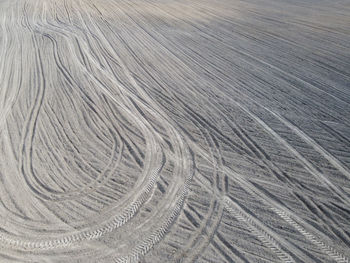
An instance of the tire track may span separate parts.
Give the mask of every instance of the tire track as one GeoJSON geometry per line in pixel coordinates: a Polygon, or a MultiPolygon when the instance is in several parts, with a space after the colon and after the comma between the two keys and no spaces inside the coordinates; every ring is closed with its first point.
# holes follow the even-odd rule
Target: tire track
{"type": "Polygon", "coordinates": [[[197,0],[193,2],[148,0],[115,1],[111,0],[44,0],[22,1],[0,0],[0,248],[0,261],[47,262],[232,262],[268,261],[297,262],[349,262],[347,250],[349,243],[349,171],[346,159],[349,142],[346,128],[349,124],[348,73],[349,34],[345,0],[339,0],[336,4],[269,0],[223,1],[197,0]],[[297,125],[310,119],[313,125],[297,125]],[[317,134],[318,125],[323,131],[317,134]]]}

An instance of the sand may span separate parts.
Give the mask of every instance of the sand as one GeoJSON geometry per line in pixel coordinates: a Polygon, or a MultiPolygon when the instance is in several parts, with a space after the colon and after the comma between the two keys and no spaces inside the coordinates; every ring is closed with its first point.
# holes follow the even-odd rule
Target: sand
{"type": "Polygon", "coordinates": [[[0,262],[235,262],[349,262],[350,253],[350,1],[280,0],[45,0],[0,0],[0,262]]]}

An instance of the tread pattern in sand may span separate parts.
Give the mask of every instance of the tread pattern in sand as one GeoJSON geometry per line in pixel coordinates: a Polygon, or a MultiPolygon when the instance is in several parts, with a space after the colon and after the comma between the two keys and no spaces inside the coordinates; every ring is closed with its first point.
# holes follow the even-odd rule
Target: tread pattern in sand
{"type": "Polygon", "coordinates": [[[0,262],[350,262],[350,6],[348,1],[204,0],[0,0],[0,262]]]}

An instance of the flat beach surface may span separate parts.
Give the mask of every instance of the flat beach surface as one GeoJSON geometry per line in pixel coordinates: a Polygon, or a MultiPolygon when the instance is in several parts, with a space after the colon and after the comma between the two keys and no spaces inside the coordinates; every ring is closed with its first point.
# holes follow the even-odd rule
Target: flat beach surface
{"type": "Polygon", "coordinates": [[[133,262],[152,263],[183,262],[217,263],[228,262],[349,262],[350,254],[350,2],[346,0],[120,0],[0,0],[0,262],[53,262],[86,263],[133,262]]]}

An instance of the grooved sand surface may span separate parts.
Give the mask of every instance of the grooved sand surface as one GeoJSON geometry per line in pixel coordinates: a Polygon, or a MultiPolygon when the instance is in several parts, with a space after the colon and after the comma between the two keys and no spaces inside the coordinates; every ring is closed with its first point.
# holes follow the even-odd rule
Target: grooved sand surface
{"type": "Polygon", "coordinates": [[[301,262],[348,262],[350,254],[350,1],[299,0],[0,0],[0,262],[301,262]]]}

